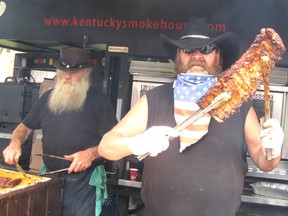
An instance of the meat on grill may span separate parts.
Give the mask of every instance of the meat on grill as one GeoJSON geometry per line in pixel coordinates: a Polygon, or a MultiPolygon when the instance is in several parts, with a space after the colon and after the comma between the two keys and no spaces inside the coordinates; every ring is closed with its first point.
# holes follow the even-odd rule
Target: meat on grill
{"type": "Polygon", "coordinates": [[[15,178],[15,179],[7,177],[0,177],[0,188],[12,188],[20,184],[22,180],[21,178],[15,178]]]}
{"type": "Polygon", "coordinates": [[[252,44],[249,48],[230,68],[225,71],[223,75],[214,86],[209,89],[208,92],[197,101],[198,106],[202,109],[210,105],[213,100],[220,94],[223,92],[232,92],[231,98],[227,101],[209,112],[209,114],[219,122],[222,122],[235,112],[242,104],[244,102],[251,98],[264,80],[268,80],[270,72],[275,65],[276,62],[281,59],[281,55],[285,52],[285,47],[280,37],[275,30],[268,28],[263,28],[257,36],[252,44]]]}

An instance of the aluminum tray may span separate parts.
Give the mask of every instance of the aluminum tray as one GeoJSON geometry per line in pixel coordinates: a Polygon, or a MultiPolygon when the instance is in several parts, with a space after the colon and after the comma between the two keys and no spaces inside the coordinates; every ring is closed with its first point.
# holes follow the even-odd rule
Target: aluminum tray
{"type": "Polygon", "coordinates": [[[262,182],[258,182],[251,184],[254,193],[260,195],[282,199],[287,199],[288,201],[288,184],[276,183],[269,182],[265,182],[261,181],[262,182]]]}

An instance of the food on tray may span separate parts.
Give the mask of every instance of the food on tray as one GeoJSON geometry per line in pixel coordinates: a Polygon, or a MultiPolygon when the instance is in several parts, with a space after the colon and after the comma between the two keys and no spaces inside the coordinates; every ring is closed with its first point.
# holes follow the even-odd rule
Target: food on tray
{"type": "Polygon", "coordinates": [[[15,187],[15,186],[20,184],[22,180],[21,178],[16,178],[12,179],[14,178],[4,177],[0,177],[0,188],[10,188],[15,187]]]}
{"type": "Polygon", "coordinates": [[[19,172],[0,168],[0,196],[7,193],[21,189],[23,189],[39,183],[49,181],[51,178],[34,175],[26,173],[27,177],[25,177],[19,172]]]}

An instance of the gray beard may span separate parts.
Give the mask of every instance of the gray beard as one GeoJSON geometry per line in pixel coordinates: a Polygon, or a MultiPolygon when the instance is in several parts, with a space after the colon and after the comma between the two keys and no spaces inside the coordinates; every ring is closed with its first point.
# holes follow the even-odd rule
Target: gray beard
{"type": "Polygon", "coordinates": [[[67,113],[75,111],[79,111],[83,108],[87,94],[87,92],[90,86],[90,81],[88,77],[84,76],[83,76],[81,80],[73,82],[74,83],[66,83],[58,77],[54,88],[49,98],[48,105],[49,108],[52,113],[57,114],[67,113]]]}
{"type": "Polygon", "coordinates": [[[222,72],[222,68],[219,64],[218,62],[214,62],[214,64],[210,67],[206,64],[205,60],[190,60],[188,64],[187,65],[183,65],[180,59],[178,54],[175,61],[175,67],[174,67],[176,74],[185,73],[191,73],[205,75],[212,75],[217,76],[222,72]],[[203,69],[204,70],[198,71],[191,71],[189,70],[195,61],[196,63],[202,65],[203,69]]]}

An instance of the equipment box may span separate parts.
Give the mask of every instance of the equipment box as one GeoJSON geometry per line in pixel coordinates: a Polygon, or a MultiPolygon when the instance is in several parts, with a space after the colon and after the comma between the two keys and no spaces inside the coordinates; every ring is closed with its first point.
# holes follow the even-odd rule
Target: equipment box
{"type": "Polygon", "coordinates": [[[0,123],[12,123],[16,124],[21,122],[23,118],[27,115],[34,103],[38,100],[39,96],[39,86],[35,84],[27,84],[11,83],[0,83],[0,90],[1,94],[0,101],[0,123]]]}

